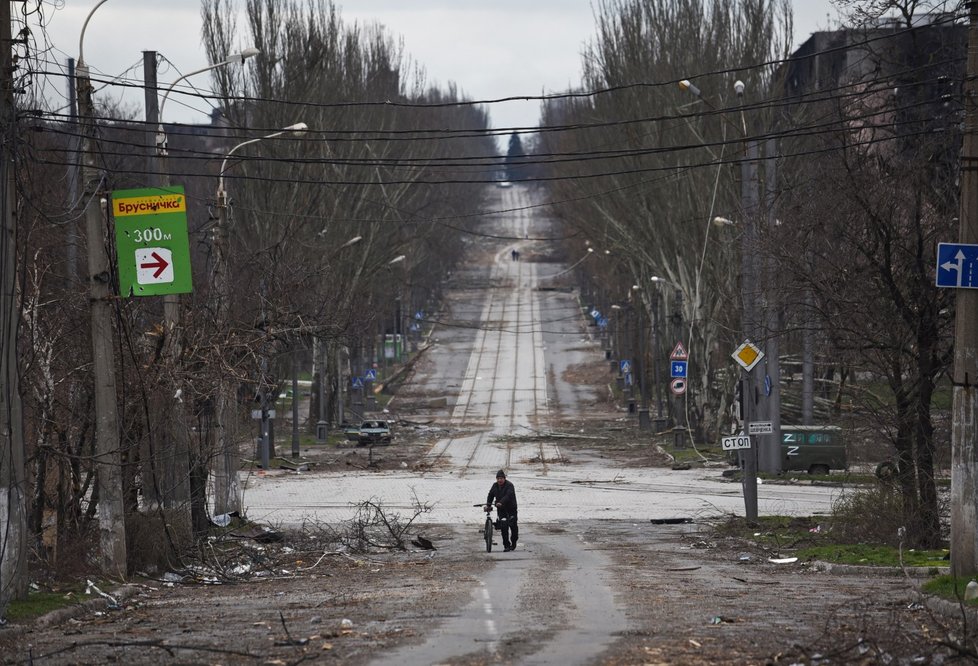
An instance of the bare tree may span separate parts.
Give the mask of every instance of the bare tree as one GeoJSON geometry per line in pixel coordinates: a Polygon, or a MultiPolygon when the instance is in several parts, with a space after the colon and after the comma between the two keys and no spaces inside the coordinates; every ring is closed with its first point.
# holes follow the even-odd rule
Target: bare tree
{"type": "MultiPolygon", "coordinates": [[[[562,178],[549,187],[554,200],[568,204],[556,207],[578,241],[587,238],[607,258],[587,263],[587,270],[599,273],[622,271],[642,290],[646,321],[657,321],[653,306],[660,297],[649,293],[651,277],[661,277],[681,293],[682,336],[690,354],[690,393],[687,400],[691,425],[702,426],[712,439],[727,419],[725,406],[733,395],[735,377],[725,349],[733,350],[738,310],[733,243],[710,223],[715,216],[735,217],[740,207],[736,174],[731,167],[742,151],[742,142],[767,124],[762,107],[750,112],[750,122],[745,122],[733,90],[734,79],[743,79],[752,95],[760,96],[776,75],[771,63],[787,54],[791,32],[791,10],[784,1],[684,2],[673,0],[610,0],[600,4],[597,37],[585,55],[583,88],[597,92],[584,99],[554,101],[544,107],[544,124],[554,129],[545,133],[540,143],[553,175],[562,178]],[[702,94],[698,98],[676,84],[688,78],[702,94]]],[[[675,343],[671,333],[658,336],[660,363],[675,343]]]]}

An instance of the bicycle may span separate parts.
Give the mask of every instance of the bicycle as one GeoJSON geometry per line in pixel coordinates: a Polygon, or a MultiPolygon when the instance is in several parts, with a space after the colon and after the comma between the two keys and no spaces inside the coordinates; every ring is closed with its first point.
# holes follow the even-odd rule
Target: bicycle
{"type": "MultiPolygon", "coordinates": [[[[490,510],[486,512],[486,519],[483,531],[483,533],[486,545],[486,552],[492,552],[493,534],[494,529],[501,529],[501,523],[505,522],[508,518],[504,517],[498,517],[497,520],[493,521],[490,510]]],[[[479,507],[484,509],[485,504],[475,504],[474,507],[479,507]]],[[[497,516],[498,516],[498,507],[497,509],[497,516]]]]}

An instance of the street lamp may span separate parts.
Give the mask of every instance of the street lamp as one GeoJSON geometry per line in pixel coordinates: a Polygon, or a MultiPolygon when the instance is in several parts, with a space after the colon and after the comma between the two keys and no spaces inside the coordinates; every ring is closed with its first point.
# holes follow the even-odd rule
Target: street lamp
{"type": "Polygon", "coordinates": [[[225,66],[239,61],[243,63],[249,58],[259,55],[260,51],[253,47],[249,47],[238,53],[230,55],[223,61],[193,71],[183,75],[176,79],[168,88],[165,92],[161,100],[159,108],[159,119],[156,139],[158,154],[164,157],[167,153],[166,147],[167,139],[162,120],[165,104],[170,94],[178,83],[192,76],[225,66]]]}
{"type": "MultiPolygon", "coordinates": [[[[764,304],[765,324],[768,328],[767,343],[769,375],[765,379],[765,391],[769,399],[760,405],[754,406],[755,379],[751,372],[744,371],[742,380],[743,392],[742,416],[746,425],[758,416],[752,412],[759,406],[771,421],[773,434],[765,437],[766,446],[751,449],[745,457],[745,504],[748,521],[757,519],[756,471],[759,460],[764,471],[780,472],[780,432],[779,353],[777,336],[772,333],[778,327],[776,323],[778,314],[769,304],[764,304]]],[[[746,84],[739,80],[734,83],[734,91],[739,101],[741,125],[738,129],[744,141],[744,153],[741,166],[741,203],[746,227],[741,237],[741,264],[742,328],[745,339],[757,338],[761,330],[758,314],[759,299],[756,290],[758,274],[755,258],[758,236],[755,220],[759,202],[758,143],[748,137],[743,98],[746,84]]],[[[765,173],[769,226],[776,226],[772,203],[776,192],[775,143],[771,138],[767,143],[765,173]]],[[[686,81],[679,85],[703,100],[700,91],[686,81]]],[[[733,223],[726,218],[716,217],[711,220],[715,226],[726,226],[733,223]]],[[[766,272],[770,281],[772,272],[770,268],[766,272]]]]}
{"type": "MultiPolygon", "coordinates": [[[[221,164],[217,192],[218,217],[213,232],[213,247],[215,259],[213,277],[216,300],[215,314],[218,331],[223,331],[228,324],[231,289],[227,243],[227,195],[224,185],[224,175],[228,168],[228,161],[233,153],[244,146],[292,132],[300,132],[307,129],[307,124],[299,122],[268,135],[244,141],[231,148],[226,154],[221,164]]],[[[237,481],[237,454],[227,427],[231,419],[226,413],[233,400],[228,396],[229,390],[221,375],[218,385],[215,406],[215,414],[217,429],[217,446],[221,463],[215,473],[215,514],[220,515],[240,510],[240,491],[237,481]]],[[[262,443],[260,452],[262,469],[268,469],[268,459],[269,453],[267,437],[267,412],[263,403],[262,443]]],[[[292,403],[297,404],[295,392],[292,403]]]]}
{"type": "Polygon", "coordinates": [[[224,189],[224,176],[227,169],[227,163],[233,153],[244,146],[256,143],[264,140],[274,138],[289,133],[294,133],[298,134],[309,128],[304,122],[299,122],[267,135],[260,137],[244,141],[234,146],[225,156],[222,162],[219,174],[218,195],[219,203],[221,198],[226,196],[224,189]]]}

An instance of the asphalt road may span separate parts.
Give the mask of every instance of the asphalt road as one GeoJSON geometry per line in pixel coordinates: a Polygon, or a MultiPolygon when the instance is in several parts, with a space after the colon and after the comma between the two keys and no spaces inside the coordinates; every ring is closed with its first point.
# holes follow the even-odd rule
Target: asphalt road
{"type": "MultiPolygon", "coordinates": [[[[576,363],[604,356],[598,345],[588,339],[575,293],[548,288],[567,266],[527,259],[546,255],[545,238],[552,234],[548,221],[535,213],[530,192],[519,186],[498,190],[498,208],[512,210],[489,219],[486,231],[512,240],[485,239],[455,279],[456,290],[448,294],[450,324],[436,329],[425,367],[412,380],[420,390],[449,397],[445,416],[452,435],[436,442],[428,453],[428,471],[356,472],[283,477],[250,477],[244,497],[249,519],[276,524],[298,524],[307,519],[330,522],[351,518],[355,502],[375,498],[389,508],[409,510],[419,501],[433,508],[418,521],[478,526],[483,518],[474,503],[483,501],[498,468],[505,468],[518,491],[522,539],[516,553],[481,554],[499,566],[487,566],[475,576],[469,604],[439,626],[430,628],[423,642],[386,655],[376,663],[426,664],[452,662],[465,655],[497,655],[501,643],[511,647],[526,630],[527,608],[538,608],[540,632],[519,663],[591,663],[626,626],[620,594],[609,582],[607,555],[585,546],[577,529],[549,529],[604,519],[643,521],[656,518],[701,518],[744,513],[741,485],[723,481],[717,469],[678,470],[626,467],[594,456],[567,460],[556,441],[512,437],[549,430],[557,410],[565,417],[594,399],[592,395],[561,380],[563,370],[576,363]]],[[[829,511],[836,488],[764,484],[758,491],[761,514],[810,515],[829,511]]]]}

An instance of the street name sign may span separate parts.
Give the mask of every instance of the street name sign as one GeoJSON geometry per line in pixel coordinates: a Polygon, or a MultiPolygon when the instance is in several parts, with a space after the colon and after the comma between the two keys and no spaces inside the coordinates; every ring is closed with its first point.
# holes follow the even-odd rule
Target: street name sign
{"type": "Polygon", "coordinates": [[[978,245],[974,244],[948,243],[939,243],[937,255],[936,286],[946,288],[961,288],[978,289],[978,245]]]}
{"type": "Polygon", "coordinates": [[[187,227],[186,200],[182,185],[165,188],[152,188],[117,190],[112,193],[112,210],[115,223],[120,295],[124,297],[187,293],[192,291],[192,275],[187,227]]]}
{"type": "Polygon", "coordinates": [[[753,343],[749,340],[747,340],[739,346],[732,355],[735,361],[749,373],[763,357],[764,353],[753,343]]]}
{"type": "Polygon", "coordinates": [[[752,435],[771,434],[773,433],[773,422],[767,421],[769,422],[752,422],[748,424],[748,434],[752,435]]]}
{"type": "Polygon", "coordinates": [[[745,435],[740,435],[738,436],[726,437],[722,438],[721,442],[722,450],[726,451],[746,449],[751,449],[751,441],[749,436],[745,435]]]}

